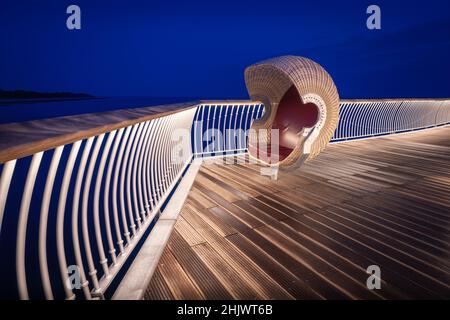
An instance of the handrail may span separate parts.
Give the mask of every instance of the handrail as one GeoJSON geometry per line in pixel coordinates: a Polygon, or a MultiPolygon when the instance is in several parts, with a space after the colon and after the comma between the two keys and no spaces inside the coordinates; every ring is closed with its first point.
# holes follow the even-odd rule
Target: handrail
{"type": "Polygon", "coordinates": [[[69,144],[79,140],[91,137],[146,121],[165,116],[195,107],[199,102],[195,102],[181,103],[169,105],[147,107],[141,108],[125,109],[103,112],[51,118],[14,123],[0,125],[0,164],[10,160],[22,158],[39,152],[49,150],[61,145],[69,144]]]}
{"type": "MultiPolygon", "coordinates": [[[[258,103],[248,100],[201,100],[190,102],[159,106],[125,109],[103,112],[43,119],[0,125],[0,165],[10,160],[22,158],[41,151],[45,151],[61,145],[72,143],[82,138],[86,138],[122,128],[144,121],[171,114],[183,110],[196,107],[198,105],[245,105],[258,103]]],[[[406,99],[397,98],[393,99],[342,99],[340,103],[341,109],[344,104],[354,103],[354,107],[363,107],[368,103],[391,102],[449,102],[450,98],[428,98],[406,99]]]]}
{"type": "Polygon", "coordinates": [[[372,98],[364,99],[359,98],[355,99],[340,99],[340,103],[349,103],[368,102],[372,103],[383,102],[402,102],[406,101],[423,102],[435,102],[450,101],[450,98],[386,98],[382,99],[378,98],[372,98]]]}
{"type": "MultiPolygon", "coordinates": [[[[36,297],[76,299],[82,296],[86,299],[102,298],[149,229],[159,217],[161,209],[170,196],[192,159],[190,135],[198,103],[188,103],[157,107],[151,107],[31,121],[0,126],[1,167],[0,184],[0,238],[6,234],[15,234],[16,241],[0,242],[15,250],[16,285],[20,299],[36,297]],[[173,136],[177,130],[181,130],[184,136],[173,136]],[[175,155],[172,151],[177,146],[182,151],[175,155]],[[21,180],[20,176],[26,176],[25,182],[21,180]],[[36,279],[41,280],[36,288],[36,279]],[[59,271],[55,273],[55,264],[59,271]]],[[[2,254],[2,261],[12,260],[2,254]]],[[[1,264],[2,268],[11,264],[1,264]]]]}
{"type": "Polygon", "coordinates": [[[339,120],[338,125],[330,142],[337,142],[367,138],[435,127],[450,123],[450,99],[360,99],[356,100],[341,100],[339,113],[339,120]]]}
{"type": "Polygon", "coordinates": [[[162,106],[121,110],[0,125],[0,169],[0,237],[16,227],[16,241],[7,245],[15,248],[15,272],[19,298],[24,299],[35,297],[77,299],[81,296],[86,299],[102,298],[140,242],[161,214],[160,210],[181,178],[197,150],[191,143],[192,133],[201,126],[198,133],[212,140],[215,135],[208,132],[221,126],[222,119],[230,118],[220,129],[227,129],[240,134],[232,138],[233,144],[223,143],[224,151],[238,151],[246,148],[246,132],[257,115],[261,116],[263,109],[261,102],[231,100],[227,101],[202,101],[162,106]],[[200,119],[199,114],[206,114],[203,110],[208,110],[208,118],[200,119]],[[73,282],[71,272],[76,272],[77,281],[73,282]],[[36,280],[29,281],[30,277],[41,280],[36,289],[36,280]],[[32,252],[37,252],[36,259],[32,259],[32,252]],[[51,270],[56,264],[59,272],[51,270]],[[15,203],[19,203],[21,208],[14,208],[15,203]],[[30,221],[39,220],[37,226],[30,221]],[[182,136],[177,135],[177,130],[181,130],[182,136]],[[19,176],[25,176],[26,180],[22,181],[19,176]]]}
{"type": "MultiPolygon", "coordinates": [[[[35,297],[77,299],[103,298],[142,240],[146,238],[177,185],[194,157],[207,157],[246,152],[248,131],[252,122],[263,115],[264,107],[261,102],[244,100],[202,101],[164,106],[130,109],[9,124],[0,126],[0,223],[0,253],[4,261],[15,261],[13,278],[20,298],[26,299],[35,297]],[[14,251],[14,257],[3,256],[5,245],[8,253],[14,251]],[[178,135],[178,130],[184,131],[185,139],[178,135]]],[[[340,104],[340,120],[332,141],[342,141],[433,127],[450,123],[450,99],[391,100],[369,100],[342,100],[340,104]]],[[[13,264],[5,262],[0,268],[13,264]]]]}

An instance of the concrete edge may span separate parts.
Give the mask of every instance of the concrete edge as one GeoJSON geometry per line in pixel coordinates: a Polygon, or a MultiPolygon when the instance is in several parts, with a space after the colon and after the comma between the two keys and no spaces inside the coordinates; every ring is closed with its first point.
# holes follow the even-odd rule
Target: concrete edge
{"type": "Polygon", "coordinates": [[[112,298],[114,300],[138,300],[142,299],[154,273],[180,213],[202,163],[202,159],[194,159],[185,175],[181,180],[177,188],[166,207],[145,241],[136,257],[119,285],[112,298]]]}

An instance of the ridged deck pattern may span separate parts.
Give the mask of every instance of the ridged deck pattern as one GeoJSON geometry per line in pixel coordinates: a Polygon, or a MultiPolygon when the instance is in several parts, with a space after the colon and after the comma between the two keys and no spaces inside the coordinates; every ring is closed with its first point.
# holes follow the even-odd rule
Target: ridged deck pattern
{"type": "Polygon", "coordinates": [[[277,182],[259,174],[259,167],[251,164],[204,164],[198,176],[146,293],[146,299],[333,299],[450,298],[450,126],[416,133],[331,145],[313,161],[294,172],[281,173],[277,182]],[[380,290],[368,290],[366,286],[366,267],[374,264],[380,266],[382,282],[380,290]]]}

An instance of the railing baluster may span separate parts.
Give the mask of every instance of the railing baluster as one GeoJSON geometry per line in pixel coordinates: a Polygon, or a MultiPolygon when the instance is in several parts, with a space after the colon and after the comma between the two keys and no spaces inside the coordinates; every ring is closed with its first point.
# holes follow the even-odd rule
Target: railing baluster
{"type": "MultiPolygon", "coordinates": [[[[117,151],[120,142],[123,134],[124,129],[122,128],[117,131],[114,143],[111,153],[106,176],[103,202],[104,204],[104,213],[106,228],[109,250],[113,264],[117,264],[117,257],[115,253],[116,251],[113,241],[112,236],[112,232],[110,222],[109,198],[110,192],[111,177],[114,164],[116,159],[117,151]]],[[[120,228],[118,220],[117,211],[114,211],[114,222],[116,231],[116,235],[119,241],[121,241],[120,228]]],[[[123,246],[120,251],[123,252],[123,246]]]]}
{"type": "Polygon", "coordinates": [[[153,209],[153,201],[151,191],[150,169],[151,165],[150,159],[151,151],[151,147],[154,143],[154,137],[156,129],[157,120],[152,120],[151,123],[152,128],[151,129],[150,135],[148,139],[147,148],[145,159],[144,169],[143,173],[144,181],[144,186],[146,201],[147,217],[149,216],[153,209]]]}
{"type": "Polygon", "coordinates": [[[156,138],[155,141],[155,145],[152,156],[152,175],[151,173],[152,178],[153,192],[154,197],[153,198],[155,207],[159,200],[159,192],[157,182],[158,184],[158,175],[159,149],[161,133],[163,128],[164,120],[162,117],[159,122],[159,125],[156,138]]]}
{"type": "Polygon", "coordinates": [[[25,253],[26,249],[25,247],[29,209],[35,182],[43,154],[43,152],[39,152],[33,155],[27,176],[25,184],[22,198],[19,213],[16,244],[17,244],[16,253],[16,262],[17,280],[20,299],[25,300],[29,299],[26,277],[25,262],[25,253]]]}
{"type": "Polygon", "coordinates": [[[150,150],[150,145],[155,122],[156,121],[152,120],[150,122],[148,131],[145,143],[141,166],[139,177],[141,182],[137,182],[140,184],[142,183],[142,193],[139,194],[143,197],[142,202],[143,209],[145,212],[145,218],[147,219],[150,212],[150,202],[148,192],[147,178],[148,162],[147,163],[149,148],[150,150]]]}
{"type": "MultiPolygon", "coordinates": [[[[118,240],[117,244],[119,245],[120,253],[123,254],[124,252],[124,246],[121,234],[119,225],[118,204],[117,198],[118,192],[118,184],[119,174],[122,162],[125,147],[128,141],[129,135],[132,128],[130,125],[126,130],[124,136],[122,140],[120,149],[118,153],[118,157],[115,169],[113,185],[112,199],[114,219],[115,226],[116,236],[118,240]]],[[[129,233],[125,212],[122,206],[123,203],[121,198],[120,204],[121,208],[121,216],[124,235],[127,245],[130,241],[130,231],[129,233]]]]}
{"type": "Polygon", "coordinates": [[[199,124],[202,107],[201,105],[200,105],[196,107],[196,113],[194,117],[194,121],[193,126],[194,124],[193,137],[193,149],[195,153],[200,153],[199,140],[198,124],[199,124]]]}
{"type": "MultiPolygon", "coordinates": [[[[183,150],[189,152],[183,152],[183,162],[178,164],[178,173],[182,170],[185,164],[186,163],[191,161],[193,157],[192,148],[192,143],[190,139],[188,141],[184,141],[183,143],[183,150]]],[[[192,130],[193,123],[191,120],[190,113],[187,113],[184,118],[184,123],[183,128],[186,128],[190,133],[192,130]]]]}
{"type": "Polygon", "coordinates": [[[181,116],[173,115],[172,129],[169,131],[170,147],[168,152],[170,173],[170,183],[172,183],[176,175],[178,166],[178,162],[174,161],[174,159],[172,159],[172,154],[175,147],[177,143],[173,138],[172,140],[172,134],[176,129],[178,124],[182,123],[181,118],[182,120],[181,116]]]}
{"type": "MultiPolygon", "coordinates": [[[[126,210],[125,205],[125,179],[127,170],[129,166],[128,164],[129,154],[137,131],[141,124],[134,125],[132,130],[131,135],[128,141],[124,156],[124,160],[122,166],[120,185],[120,204],[122,213],[125,214],[126,210]]],[[[134,219],[132,211],[128,207],[128,214],[130,221],[129,221],[133,237],[136,233],[136,224],[134,223],[134,219]]]]}
{"type": "Polygon", "coordinates": [[[220,108],[218,105],[219,110],[215,114],[217,121],[214,121],[214,128],[213,128],[215,133],[213,134],[215,135],[214,140],[214,151],[217,156],[221,150],[222,151],[223,148],[221,146],[221,139],[219,139],[221,135],[220,128],[220,123],[222,118],[222,114],[224,107],[223,105],[220,105],[220,108]],[[216,124],[217,122],[217,126],[216,124]]]}
{"type": "MultiPolygon", "coordinates": [[[[144,140],[148,129],[149,123],[148,121],[144,123],[143,129],[140,135],[136,150],[134,157],[132,173],[132,186],[133,198],[134,210],[138,218],[139,216],[138,223],[140,226],[141,222],[144,222],[145,218],[144,211],[139,209],[139,205],[137,191],[138,186],[137,183],[138,174],[137,170],[139,162],[141,161],[142,151],[142,144],[144,140]]],[[[139,189],[140,195],[143,190],[139,189]]]]}
{"type": "Polygon", "coordinates": [[[232,138],[233,136],[233,142],[232,147],[233,149],[237,149],[237,139],[238,139],[236,134],[239,112],[241,109],[241,105],[238,105],[236,111],[235,122],[234,122],[232,138]]]}
{"type": "Polygon", "coordinates": [[[203,143],[204,132],[203,131],[203,124],[205,123],[204,118],[205,110],[205,106],[201,104],[200,108],[198,122],[196,125],[196,131],[197,129],[196,138],[196,142],[198,143],[197,148],[199,154],[201,154],[204,152],[203,143]]]}
{"type": "Polygon", "coordinates": [[[248,149],[248,140],[249,130],[255,118],[255,112],[257,113],[256,109],[257,110],[259,111],[259,107],[261,106],[253,105],[251,115],[249,120],[247,124],[246,122],[246,131],[245,144],[245,148],[248,149]]]}
{"type": "Polygon", "coordinates": [[[126,185],[127,195],[126,193],[127,199],[127,206],[130,216],[130,220],[133,216],[134,221],[137,223],[137,230],[139,231],[141,227],[141,220],[139,212],[135,212],[135,209],[132,202],[131,195],[132,190],[131,187],[131,182],[133,171],[134,161],[136,150],[138,143],[141,138],[142,131],[144,127],[144,123],[140,123],[138,129],[130,154],[127,171],[127,181],[126,185]]]}
{"type": "Polygon", "coordinates": [[[145,192],[145,188],[143,188],[143,176],[142,174],[143,170],[143,166],[145,154],[148,146],[148,139],[151,129],[151,121],[148,121],[146,131],[141,144],[138,148],[140,152],[137,171],[135,173],[137,176],[137,183],[138,191],[137,191],[139,198],[139,202],[141,214],[143,220],[145,223],[147,216],[147,210],[145,205],[145,201],[144,199],[146,195],[145,192]]]}
{"type": "Polygon", "coordinates": [[[1,234],[4,211],[11,181],[16,163],[16,160],[12,160],[7,162],[6,162],[3,167],[2,174],[0,180],[0,232],[1,234]]]}
{"type": "MultiPolygon", "coordinates": [[[[109,133],[109,134],[101,156],[100,162],[96,179],[94,193],[93,203],[94,211],[93,209],[94,227],[97,246],[100,258],[100,264],[102,265],[105,277],[109,277],[109,272],[107,264],[107,259],[105,255],[102,238],[100,225],[99,214],[100,192],[106,160],[107,159],[112,142],[116,134],[116,130],[109,133]]],[[[109,251],[114,250],[112,243],[111,231],[110,230],[109,216],[105,216],[105,226],[107,234],[107,238],[109,246],[109,251]]],[[[115,263],[115,255],[112,262],[115,263]]]]}
{"type": "Polygon", "coordinates": [[[161,161],[161,174],[160,178],[161,192],[161,197],[165,197],[164,196],[166,189],[167,178],[168,168],[168,158],[167,154],[168,144],[170,140],[169,135],[170,125],[172,116],[168,116],[166,121],[165,128],[163,135],[161,153],[162,158],[161,161]]]}
{"type": "Polygon", "coordinates": [[[64,146],[60,146],[55,149],[48,173],[43,195],[40,214],[39,231],[38,241],[39,245],[39,259],[41,278],[45,296],[47,300],[53,300],[53,294],[50,281],[47,260],[47,250],[46,246],[47,228],[49,209],[54,182],[56,174],[64,146]]]}
{"type": "Polygon", "coordinates": [[[176,125],[180,123],[181,122],[178,116],[176,115],[172,115],[173,117],[170,131],[169,132],[169,143],[170,143],[168,152],[169,166],[169,172],[168,174],[170,183],[169,184],[172,182],[176,174],[177,170],[177,166],[178,162],[174,161],[176,160],[172,158],[173,153],[172,152],[177,142],[173,140],[171,135],[176,129],[176,125]]]}
{"type": "Polygon", "coordinates": [[[157,200],[156,203],[160,203],[159,202],[161,198],[161,173],[160,175],[161,167],[161,160],[162,156],[161,149],[162,145],[161,141],[163,140],[164,136],[165,125],[167,121],[167,117],[166,117],[162,119],[161,120],[161,126],[159,130],[159,135],[157,140],[156,153],[156,158],[154,163],[155,165],[155,179],[157,200]]]}
{"type": "Polygon", "coordinates": [[[234,128],[232,123],[233,119],[233,115],[235,119],[236,122],[238,106],[236,105],[235,104],[232,108],[228,129],[227,131],[229,144],[228,145],[228,150],[234,150],[235,145],[232,145],[231,141],[231,137],[234,136],[234,128]]]}
{"type": "Polygon", "coordinates": [[[170,172],[171,160],[170,152],[171,142],[171,134],[173,131],[173,127],[172,127],[174,115],[170,115],[168,118],[167,128],[166,133],[164,140],[165,141],[164,146],[163,155],[164,153],[164,160],[163,165],[164,163],[163,172],[163,177],[162,182],[164,187],[163,192],[164,195],[167,189],[168,189],[170,178],[170,172]]]}
{"type": "Polygon", "coordinates": [[[240,108],[242,108],[241,116],[239,122],[239,128],[237,129],[239,134],[238,141],[239,141],[238,148],[239,150],[242,149],[242,133],[243,127],[242,125],[244,117],[244,114],[246,110],[246,106],[244,105],[240,108]]]}
{"type": "MultiPolygon", "coordinates": [[[[84,294],[87,299],[91,299],[91,294],[88,286],[88,282],[85,273],[81,253],[78,230],[79,199],[80,197],[82,183],[86,165],[94,138],[92,137],[87,139],[86,143],[85,143],[82,155],[78,169],[76,179],[73,196],[72,209],[72,217],[71,221],[72,227],[72,241],[73,243],[75,260],[80,274],[80,278],[83,291],[84,294]]],[[[66,170],[73,170],[73,164],[81,144],[81,140],[73,144],[68,163],[66,166],[66,170]]]]}
{"type": "Polygon", "coordinates": [[[160,131],[162,120],[159,118],[155,120],[157,121],[156,126],[154,144],[153,142],[151,146],[150,157],[150,164],[149,177],[149,181],[151,181],[151,194],[152,212],[153,216],[155,214],[154,209],[158,201],[157,197],[157,193],[156,190],[157,190],[155,181],[156,171],[155,159],[157,143],[161,130],[160,131]]]}
{"type": "Polygon", "coordinates": [[[59,265],[61,277],[65,292],[66,296],[66,299],[71,300],[75,299],[72,289],[69,285],[68,270],[65,253],[64,238],[64,221],[66,201],[71,178],[74,164],[77,156],[79,147],[79,142],[73,144],[65,170],[58,202],[57,216],[56,229],[56,241],[59,265]]]}
{"type": "MultiPolygon", "coordinates": [[[[88,210],[89,198],[91,182],[95,165],[97,158],[104,136],[104,134],[102,134],[97,137],[95,145],[93,151],[91,155],[89,164],[84,185],[82,201],[82,217],[81,221],[82,231],[83,240],[86,258],[88,266],[89,274],[91,277],[96,293],[101,292],[98,282],[97,271],[94,262],[90,242],[89,230],[88,221],[88,210]]],[[[108,268],[106,259],[100,261],[105,275],[108,275],[108,268]]]]}
{"type": "Polygon", "coordinates": [[[210,153],[209,141],[210,137],[209,126],[210,118],[210,114],[212,106],[211,105],[207,105],[208,109],[206,121],[206,149],[205,147],[206,152],[210,153]]]}
{"type": "Polygon", "coordinates": [[[229,105],[225,105],[224,108],[224,115],[222,123],[222,130],[221,128],[222,136],[222,148],[223,154],[226,154],[226,124],[228,115],[228,111],[230,108],[230,106],[229,105]]]}

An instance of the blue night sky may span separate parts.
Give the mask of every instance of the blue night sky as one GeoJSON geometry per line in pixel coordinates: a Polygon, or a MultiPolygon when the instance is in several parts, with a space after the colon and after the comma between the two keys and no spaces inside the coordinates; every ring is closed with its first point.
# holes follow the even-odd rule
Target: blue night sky
{"type": "Polygon", "coordinates": [[[7,90],[63,91],[82,92],[100,96],[138,96],[216,98],[247,98],[243,75],[245,67],[260,60],[275,56],[289,54],[309,57],[322,65],[333,77],[342,98],[387,97],[450,97],[450,4],[449,0],[407,1],[256,1],[169,1],[123,1],[63,0],[45,1],[0,0],[0,88],[7,90]],[[70,31],[66,28],[66,7],[71,4],[80,5],[82,13],[82,30],[70,31]],[[380,5],[382,13],[382,30],[369,31],[366,27],[366,7],[371,4],[380,5]]]}

